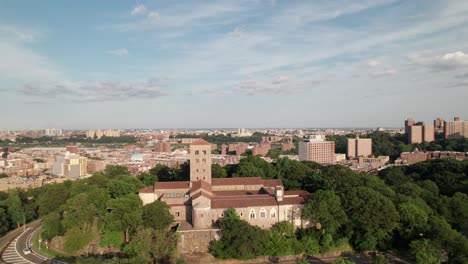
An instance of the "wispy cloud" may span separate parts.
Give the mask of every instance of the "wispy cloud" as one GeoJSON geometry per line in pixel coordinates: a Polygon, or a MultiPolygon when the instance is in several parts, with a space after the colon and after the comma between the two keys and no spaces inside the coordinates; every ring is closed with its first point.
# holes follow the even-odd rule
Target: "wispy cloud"
{"type": "Polygon", "coordinates": [[[158,79],[150,79],[143,82],[135,82],[135,83],[115,81],[83,82],[79,83],[71,82],[56,83],[36,84],[25,84],[19,91],[21,94],[29,97],[46,99],[60,99],[65,101],[78,102],[97,102],[112,101],[134,99],[148,99],[155,98],[167,95],[167,93],[163,91],[161,83],[158,79]]]}
{"type": "Polygon", "coordinates": [[[136,6],[132,9],[131,14],[134,15],[143,15],[147,13],[148,11],[148,10],[145,5],[141,4],[136,6]]]}
{"type": "Polygon", "coordinates": [[[437,70],[447,70],[463,68],[468,68],[468,55],[461,51],[457,51],[452,53],[448,53],[438,56],[434,56],[422,57],[424,56],[410,57],[409,59],[410,63],[430,67],[437,70]]]}
{"type": "Polygon", "coordinates": [[[120,49],[109,50],[106,52],[113,55],[122,56],[128,55],[129,52],[128,51],[126,48],[118,48],[120,49]]]}

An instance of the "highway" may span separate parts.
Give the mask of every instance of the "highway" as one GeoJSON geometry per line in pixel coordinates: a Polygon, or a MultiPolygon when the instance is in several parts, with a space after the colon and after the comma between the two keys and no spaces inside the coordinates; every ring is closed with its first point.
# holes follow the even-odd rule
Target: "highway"
{"type": "Polygon", "coordinates": [[[41,226],[41,221],[37,221],[28,225],[24,233],[22,228],[18,229],[1,239],[0,245],[5,245],[5,246],[1,252],[1,263],[12,264],[38,264],[54,262],[60,262],[55,260],[48,257],[34,249],[33,245],[32,240],[35,234],[41,226]],[[31,254],[24,254],[22,250],[26,248],[31,248],[31,254]]]}

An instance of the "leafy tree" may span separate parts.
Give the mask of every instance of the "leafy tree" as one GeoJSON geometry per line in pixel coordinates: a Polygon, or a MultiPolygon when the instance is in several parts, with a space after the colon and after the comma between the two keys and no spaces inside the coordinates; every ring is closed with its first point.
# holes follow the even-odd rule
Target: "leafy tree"
{"type": "Polygon", "coordinates": [[[428,239],[425,239],[421,240],[415,240],[411,242],[410,246],[412,254],[414,255],[418,264],[436,264],[440,263],[441,255],[441,251],[439,247],[432,241],[428,239]]]}
{"type": "Polygon", "coordinates": [[[211,167],[212,178],[225,178],[227,177],[227,173],[225,169],[218,164],[212,164],[211,167]]]}
{"type": "Polygon", "coordinates": [[[173,216],[171,215],[169,206],[164,202],[156,200],[152,203],[148,204],[143,207],[143,212],[142,217],[145,227],[150,227],[156,230],[164,230],[168,228],[172,224],[174,220],[173,216]]]}
{"type": "Polygon", "coordinates": [[[117,198],[130,194],[134,194],[138,192],[138,188],[133,185],[120,180],[112,180],[107,183],[106,188],[112,198],[117,198]]]}
{"type": "Polygon", "coordinates": [[[224,217],[217,222],[221,228],[221,237],[219,240],[212,242],[211,251],[216,257],[226,259],[230,258],[243,259],[250,259],[265,254],[266,244],[268,239],[268,235],[266,231],[254,226],[249,225],[246,221],[234,218],[231,214],[229,217],[224,217]]]}
{"type": "Polygon", "coordinates": [[[7,212],[2,208],[0,208],[0,236],[2,236],[8,232],[9,230],[9,225],[7,212]]]}
{"type": "Polygon", "coordinates": [[[428,229],[428,225],[429,215],[422,209],[415,204],[410,202],[399,204],[398,209],[400,217],[400,222],[399,231],[403,238],[410,240],[418,236],[423,233],[428,229]]]}
{"type": "Polygon", "coordinates": [[[109,208],[109,212],[107,213],[105,218],[108,229],[112,231],[124,231],[125,235],[125,242],[128,242],[130,238],[130,232],[136,230],[138,226],[142,224],[142,203],[139,197],[133,194],[129,194],[118,198],[109,200],[107,204],[107,208],[109,208]]]}
{"type": "Polygon", "coordinates": [[[158,177],[159,176],[148,173],[143,173],[139,175],[138,176],[137,178],[146,186],[153,186],[157,181],[158,183],[158,177]]]}
{"type": "Polygon", "coordinates": [[[19,196],[19,191],[16,189],[12,189],[14,190],[9,190],[8,194],[8,198],[3,202],[7,206],[7,210],[10,221],[12,227],[16,225],[16,227],[20,227],[20,226],[24,221],[24,217],[23,213],[25,212],[24,209],[21,199],[19,196]]]}
{"type": "Polygon", "coordinates": [[[175,255],[176,251],[177,236],[172,232],[164,230],[156,230],[149,228],[142,228],[137,230],[137,232],[128,245],[125,246],[124,251],[131,256],[141,260],[140,263],[146,262],[147,263],[171,263],[175,255]]]}
{"type": "Polygon", "coordinates": [[[100,188],[104,188],[109,180],[109,178],[105,175],[101,173],[95,173],[94,175],[89,178],[86,179],[87,183],[91,184],[89,185],[94,185],[100,188]]]}
{"type": "Polygon", "coordinates": [[[347,222],[347,217],[342,207],[340,197],[332,191],[320,190],[315,192],[313,196],[307,203],[304,208],[303,216],[307,218],[313,223],[320,223],[321,226],[327,233],[334,234],[341,226],[347,222]]]}
{"type": "Polygon", "coordinates": [[[43,218],[42,225],[42,233],[41,235],[43,240],[49,241],[56,236],[63,235],[64,231],[65,231],[61,222],[61,220],[60,216],[57,212],[53,212],[43,218]]]}
{"type": "Polygon", "coordinates": [[[87,193],[81,193],[74,197],[69,199],[65,204],[61,206],[61,209],[63,217],[62,223],[64,227],[68,230],[73,227],[79,228],[85,232],[89,230],[90,223],[91,223],[98,212],[97,208],[93,205],[87,193]]]}
{"type": "Polygon", "coordinates": [[[52,212],[57,210],[66,202],[68,198],[70,193],[68,189],[66,188],[64,184],[49,184],[47,185],[43,186],[38,198],[39,215],[43,216],[47,215],[52,212]]]}
{"type": "Polygon", "coordinates": [[[249,156],[241,160],[238,167],[236,173],[232,176],[237,177],[261,177],[266,179],[270,179],[274,178],[276,173],[274,166],[261,158],[257,156],[249,156]]]}
{"type": "Polygon", "coordinates": [[[303,163],[285,158],[281,158],[283,159],[278,159],[275,165],[277,173],[278,178],[282,179],[286,189],[291,190],[303,189],[304,187],[305,177],[313,172],[308,166],[303,163]]]}
{"type": "Polygon", "coordinates": [[[393,230],[398,226],[399,216],[391,200],[379,193],[366,187],[355,187],[348,190],[345,195],[344,206],[346,212],[351,221],[351,226],[353,230],[353,236],[351,241],[358,250],[370,250],[379,247],[384,248],[388,246],[387,242],[391,239],[393,230]]]}
{"type": "Polygon", "coordinates": [[[127,167],[118,165],[107,165],[104,171],[104,173],[107,177],[112,178],[116,178],[121,175],[130,175],[130,173],[127,167]]]}

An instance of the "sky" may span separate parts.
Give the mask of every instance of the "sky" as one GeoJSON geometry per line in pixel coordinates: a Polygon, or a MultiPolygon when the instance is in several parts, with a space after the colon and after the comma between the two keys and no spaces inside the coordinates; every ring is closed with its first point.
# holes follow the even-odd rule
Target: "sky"
{"type": "Polygon", "coordinates": [[[345,0],[283,1],[279,0],[187,1],[169,0],[49,1],[6,0],[0,2],[0,100],[2,107],[0,130],[56,128],[71,129],[112,128],[118,129],[139,128],[190,128],[285,127],[289,128],[340,127],[402,127],[405,118],[411,117],[418,121],[432,122],[435,117],[468,119],[468,1],[452,0],[345,0]]]}

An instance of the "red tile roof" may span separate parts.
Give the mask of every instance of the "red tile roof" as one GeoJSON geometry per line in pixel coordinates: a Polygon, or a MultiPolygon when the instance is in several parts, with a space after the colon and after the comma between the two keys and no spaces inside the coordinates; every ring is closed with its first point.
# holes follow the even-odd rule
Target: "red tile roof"
{"type": "Polygon", "coordinates": [[[284,192],[284,196],[294,195],[299,196],[310,196],[312,195],[308,192],[304,190],[295,190],[291,191],[286,191],[284,192]]]}
{"type": "Polygon", "coordinates": [[[285,197],[284,196],[283,201],[278,202],[278,204],[283,205],[290,205],[301,204],[305,204],[307,202],[308,198],[309,197],[299,196],[297,197],[285,197]]]}
{"type": "Polygon", "coordinates": [[[247,191],[243,190],[231,190],[227,191],[215,191],[212,193],[216,196],[245,196],[254,195],[265,194],[258,190],[247,191]]]}
{"type": "Polygon", "coordinates": [[[190,188],[190,182],[188,181],[176,181],[172,182],[159,182],[155,183],[154,189],[186,189],[190,188]]]}
{"type": "Polygon", "coordinates": [[[223,185],[260,185],[264,182],[263,181],[260,177],[238,177],[234,178],[212,178],[212,186],[223,185]]]}
{"type": "Polygon", "coordinates": [[[148,186],[146,187],[145,187],[139,190],[139,193],[154,193],[154,187],[152,186],[148,186]]]}
{"type": "Polygon", "coordinates": [[[204,192],[200,192],[196,194],[191,197],[192,199],[192,201],[196,199],[201,196],[203,196],[207,198],[211,198],[212,197],[208,194],[204,192]]]}
{"type": "Polygon", "coordinates": [[[192,187],[190,191],[190,192],[194,192],[200,189],[207,190],[205,191],[212,192],[211,186],[208,182],[201,180],[199,180],[197,181],[192,182],[192,187]]]}
{"type": "Polygon", "coordinates": [[[197,139],[190,144],[193,145],[211,145],[211,143],[210,143],[205,140],[201,138],[200,138],[198,139],[197,139]]]}
{"type": "Polygon", "coordinates": [[[266,179],[268,180],[263,180],[263,183],[265,187],[270,187],[283,186],[282,180],[280,179],[266,179]]]}

